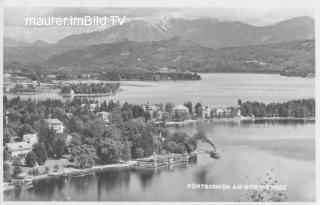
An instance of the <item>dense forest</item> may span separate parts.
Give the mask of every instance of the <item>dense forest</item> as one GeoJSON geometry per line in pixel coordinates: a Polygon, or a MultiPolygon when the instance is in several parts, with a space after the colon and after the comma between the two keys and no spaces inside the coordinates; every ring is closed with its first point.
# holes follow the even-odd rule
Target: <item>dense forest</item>
{"type": "Polygon", "coordinates": [[[70,94],[71,90],[75,91],[74,92],[74,94],[101,94],[112,93],[116,92],[119,88],[120,87],[120,83],[95,83],[87,84],[83,83],[80,83],[76,84],[71,84],[64,86],[62,86],[60,93],[65,94],[70,94]]]}
{"type": "Polygon", "coordinates": [[[281,103],[274,103],[266,104],[259,102],[249,102],[241,103],[240,108],[241,106],[241,114],[244,116],[252,116],[252,115],[256,117],[287,117],[304,118],[315,117],[315,100],[313,99],[303,99],[301,100],[292,100],[287,102],[281,103]]]}

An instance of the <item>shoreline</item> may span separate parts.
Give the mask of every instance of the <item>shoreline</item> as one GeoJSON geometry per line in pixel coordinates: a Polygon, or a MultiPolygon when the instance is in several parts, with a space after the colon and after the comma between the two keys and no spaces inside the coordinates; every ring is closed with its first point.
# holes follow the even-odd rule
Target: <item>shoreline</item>
{"type": "MultiPolygon", "coordinates": [[[[63,171],[51,172],[43,174],[37,176],[33,176],[31,182],[48,178],[52,177],[63,176],[71,176],[74,174],[89,174],[94,173],[98,171],[101,171],[112,168],[117,168],[134,166],[138,163],[136,162],[138,161],[132,160],[125,163],[118,163],[102,165],[96,165],[92,167],[88,168],[81,169],[71,168],[64,168],[64,170],[63,171]]],[[[12,190],[16,188],[16,185],[13,185],[9,182],[3,182],[3,191],[7,191],[12,190]]]]}
{"type": "Polygon", "coordinates": [[[112,93],[108,93],[92,94],[63,94],[59,93],[57,94],[63,97],[96,97],[111,96],[116,94],[114,93],[110,92],[112,93]]]}

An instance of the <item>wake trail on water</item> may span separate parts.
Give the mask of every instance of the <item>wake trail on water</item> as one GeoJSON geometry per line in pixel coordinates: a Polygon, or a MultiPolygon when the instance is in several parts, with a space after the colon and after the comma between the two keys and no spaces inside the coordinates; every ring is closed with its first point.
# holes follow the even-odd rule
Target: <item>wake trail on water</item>
{"type": "Polygon", "coordinates": [[[201,141],[207,143],[212,146],[213,150],[212,152],[214,152],[215,154],[216,150],[216,146],[207,138],[206,134],[202,131],[198,131],[198,132],[194,134],[192,138],[196,141],[201,141]]]}

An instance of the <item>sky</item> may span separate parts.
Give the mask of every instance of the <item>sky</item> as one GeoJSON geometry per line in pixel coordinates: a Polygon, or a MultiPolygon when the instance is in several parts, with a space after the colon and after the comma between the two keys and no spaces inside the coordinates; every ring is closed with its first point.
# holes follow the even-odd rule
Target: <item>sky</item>
{"type": "Polygon", "coordinates": [[[151,22],[156,22],[165,17],[184,18],[188,19],[207,18],[214,18],[223,21],[238,21],[256,26],[262,26],[271,25],[279,22],[285,20],[299,16],[307,16],[314,17],[314,10],[308,7],[296,8],[282,7],[281,6],[274,8],[263,7],[253,8],[241,8],[237,7],[217,8],[178,7],[156,7],[152,8],[144,7],[132,7],[128,8],[108,7],[53,7],[5,7],[3,16],[4,32],[4,36],[10,37],[16,40],[31,42],[38,40],[43,40],[50,43],[54,43],[69,35],[106,29],[102,26],[75,27],[67,26],[41,27],[36,27],[24,26],[25,18],[30,17],[64,17],[103,16],[126,16],[126,22],[135,19],[140,19],[151,22]]]}

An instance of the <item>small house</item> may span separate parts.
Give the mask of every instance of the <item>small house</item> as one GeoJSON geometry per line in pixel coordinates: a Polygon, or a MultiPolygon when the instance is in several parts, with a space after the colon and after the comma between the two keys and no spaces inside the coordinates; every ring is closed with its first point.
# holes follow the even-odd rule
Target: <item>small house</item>
{"type": "Polygon", "coordinates": [[[105,122],[109,123],[109,117],[110,113],[108,112],[103,111],[98,113],[97,113],[99,117],[101,117],[105,122]]]}
{"type": "Polygon", "coordinates": [[[60,133],[60,134],[64,133],[64,130],[65,128],[63,124],[60,120],[56,119],[46,119],[46,121],[48,124],[49,128],[52,128],[56,133],[60,133]]]}
{"type": "Polygon", "coordinates": [[[24,134],[22,140],[23,138],[23,141],[28,143],[32,146],[38,142],[38,137],[36,133],[32,134],[24,134]]]}

